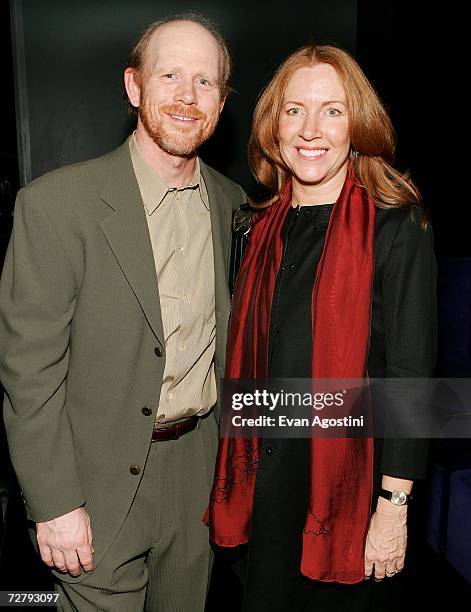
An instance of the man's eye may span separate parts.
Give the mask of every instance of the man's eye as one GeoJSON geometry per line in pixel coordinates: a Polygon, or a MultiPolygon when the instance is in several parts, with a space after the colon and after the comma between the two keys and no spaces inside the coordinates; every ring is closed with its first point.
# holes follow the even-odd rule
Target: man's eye
{"type": "Polygon", "coordinates": [[[176,78],[176,75],[173,73],[167,73],[163,75],[164,77],[165,78],[172,79],[176,78]]]}
{"type": "Polygon", "coordinates": [[[201,78],[197,80],[197,84],[203,88],[205,89],[209,89],[213,87],[213,83],[207,79],[205,78],[201,78]]]}

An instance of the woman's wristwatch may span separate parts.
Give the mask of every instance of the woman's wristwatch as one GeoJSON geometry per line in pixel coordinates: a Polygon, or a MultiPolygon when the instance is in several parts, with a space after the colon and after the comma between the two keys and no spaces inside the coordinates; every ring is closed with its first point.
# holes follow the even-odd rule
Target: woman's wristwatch
{"type": "Polygon", "coordinates": [[[412,499],[412,495],[400,490],[389,491],[384,489],[380,489],[379,496],[385,498],[393,504],[398,506],[402,506],[407,505],[410,499],[412,499]]]}

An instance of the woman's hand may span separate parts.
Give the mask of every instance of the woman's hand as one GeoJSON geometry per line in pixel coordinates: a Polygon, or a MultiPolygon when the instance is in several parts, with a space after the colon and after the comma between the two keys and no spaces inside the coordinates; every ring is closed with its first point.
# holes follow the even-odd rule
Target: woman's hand
{"type": "Polygon", "coordinates": [[[365,579],[370,578],[374,573],[374,578],[378,581],[387,577],[391,577],[403,569],[407,542],[407,506],[396,506],[384,498],[380,497],[377,504],[376,511],[371,518],[365,546],[365,579]]]}

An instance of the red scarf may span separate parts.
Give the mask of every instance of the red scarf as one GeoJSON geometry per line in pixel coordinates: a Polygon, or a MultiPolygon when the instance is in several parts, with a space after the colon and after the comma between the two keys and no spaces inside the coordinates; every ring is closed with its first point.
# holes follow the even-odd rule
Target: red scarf
{"type": "MultiPolygon", "coordinates": [[[[356,184],[354,174],[350,170],[331,216],[312,294],[312,317],[313,343],[312,378],[362,378],[366,376],[370,328],[371,296],[374,266],[374,204],[364,189],[356,184]]],[[[310,578],[326,582],[355,583],[364,580],[364,546],[370,518],[372,486],[373,442],[371,438],[311,438],[311,484],[310,501],[303,533],[301,572],[310,578]]],[[[275,284],[283,249],[281,231],[291,203],[291,180],[282,197],[268,208],[255,212],[247,251],[237,278],[227,344],[226,378],[265,379],[268,375],[268,339],[271,308],[275,284]]],[[[204,520],[210,526],[210,540],[221,546],[235,546],[249,541],[254,489],[260,444],[258,439],[221,438],[219,446],[215,478],[209,507],[204,520]]]]}

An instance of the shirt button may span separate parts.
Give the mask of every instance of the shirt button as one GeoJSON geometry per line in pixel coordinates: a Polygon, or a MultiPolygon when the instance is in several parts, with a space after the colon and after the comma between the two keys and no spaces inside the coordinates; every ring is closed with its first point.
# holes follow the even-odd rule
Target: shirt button
{"type": "Polygon", "coordinates": [[[188,297],[186,293],[183,293],[181,296],[182,301],[186,302],[188,299],[188,297]]]}
{"type": "Polygon", "coordinates": [[[291,270],[289,271],[294,271],[296,268],[296,264],[290,264],[289,269],[291,270]]]}
{"type": "Polygon", "coordinates": [[[179,246],[179,250],[180,252],[184,252],[185,250],[185,249],[184,245],[180,244],[179,246]]]}
{"type": "Polygon", "coordinates": [[[132,475],[138,475],[140,472],[140,466],[136,464],[134,464],[130,466],[129,470],[132,475]]]}
{"type": "Polygon", "coordinates": [[[154,349],[154,352],[156,356],[160,358],[163,354],[162,349],[158,346],[157,345],[154,349]]]}
{"type": "Polygon", "coordinates": [[[186,347],[185,344],[181,343],[183,344],[180,344],[179,349],[181,352],[185,351],[186,347]]]}
{"type": "Polygon", "coordinates": [[[148,416],[152,415],[152,409],[148,406],[144,406],[142,409],[142,413],[144,416],[148,416]]]}
{"type": "Polygon", "coordinates": [[[173,392],[168,392],[167,396],[168,400],[173,400],[174,398],[175,397],[173,392]]]}
{"type": "Polygon", "coordinates": [[[312,212],[310,208],[308,207],[306,207],[304,211],[305,216],[310,216],[312,212]]]}
{"type": "Polygon", "coordinates": [[[273,449],[271,446],[267,446],[265,450],[266,455],[270,456],[273,455],[274,450],[273,449]]]}

